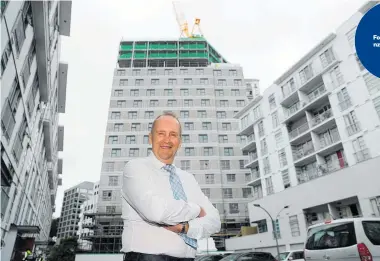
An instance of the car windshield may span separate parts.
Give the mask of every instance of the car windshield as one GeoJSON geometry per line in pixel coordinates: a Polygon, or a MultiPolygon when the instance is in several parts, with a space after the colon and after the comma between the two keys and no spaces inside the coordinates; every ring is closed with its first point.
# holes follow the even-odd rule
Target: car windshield
{"type": "Polygon", "coordinates": [[[370,242],[375,245],[380,245],[380,221],[364,221],[362,222],[365,233],[370,242]]]}
{"type": "Polygon", "coordinates": [[[239,255],[240,254],[232,254],[228,256],[227,256],[224,258],[219,261],[235,261],[236,259],[239,255]]]}
{"type": "Polygon", "coordinates": [[[285,260],[288,256],[290,252],[282,252],[284,253],[280,253],[279,255],[280,256],[275,259],[279,261],[285,260]]]}

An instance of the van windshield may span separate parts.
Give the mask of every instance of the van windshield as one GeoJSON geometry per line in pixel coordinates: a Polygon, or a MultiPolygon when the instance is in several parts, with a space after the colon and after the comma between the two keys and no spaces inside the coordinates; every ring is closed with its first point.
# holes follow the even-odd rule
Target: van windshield
{"type": "Polygon", "coordinates": [[[373,245],[380,245],[380,221],[364,221],[362,222],[364,231],[367,237],[373,245]]]}
{"type": "Polygon", "coordinates": [[[346,223],[340,223],[328,224],[320,226],[313,228],[308,231],[308,237],[307,242],[305,248],[309,250],[327,249],[334,248],[339,248],[351,246],[356,244],[356,236],[353,222],[348,222],[346,223]]]}

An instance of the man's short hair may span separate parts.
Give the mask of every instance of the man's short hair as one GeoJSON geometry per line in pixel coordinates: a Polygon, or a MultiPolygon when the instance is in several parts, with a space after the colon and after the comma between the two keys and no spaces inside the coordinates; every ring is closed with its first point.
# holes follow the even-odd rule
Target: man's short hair
{"type": "Polygon", "coordinates": [[[179,122],[180,132],[180,136],[182,136],[182,127],[180,122],[179,119],[174,112],[168,111],[166,111],[164,112],[155,118],[155,119],[152,124],[151,133],[152,135],[155,127],[155,125],[156,121],[160,118],[164,116],[168,116],[172,117],[177,120],[178,124],[179,122]]]}

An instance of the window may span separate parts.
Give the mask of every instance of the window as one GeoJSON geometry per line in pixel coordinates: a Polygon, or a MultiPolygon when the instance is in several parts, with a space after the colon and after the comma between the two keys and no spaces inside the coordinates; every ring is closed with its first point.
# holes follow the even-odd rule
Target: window
{"type": "Polygon", "coordinates": [[[301,80],[301,84],[303,84],[307,82],[307,81],[313,77],[313,72],[311,64],[310,64],[306,66],[299,72],[299,75],[301,80]]]}
{"type": "Polygon", "coordinates": [[[330,47],[321,54],[320,57],[323,68],[325,68],[335,60],[335,57],[333,52],[332,47],[330,47]]]}
{"type": "Polygon", "coordinates": [[[330,76],[333,84],[335,88],[336,88],[344,84],[344,79],[342,74],[341,74],[339,66],[335,66],[330,73],[330,76]]]}
{"type": "Polygon", "coordinates": [[[232,89],[231,92],[231,96],[240,96],[240,90],[238,89],[232,89]]]}
{"type": "Polygon", "coordinates": [[[221,169],[224,170],[229,170],[230,168],[230,161],[228,160],[222,160],[220,161],[221,165],[221,169]]]}
{"type": "Polygon", "coordinates": [[[215,95],[218,96],[224,96],[224,90],[215,90],[215,95]]]}
{"type": "Polygon", "coordinates": [[[374,106],[377,113],[380,119],[380,96],[376,97],[378,98],[373,99],[374,106]]]}
{"type": "Polygon", "coordinates": [[[148,69],[148,75],[156,75],[156,69],[148,69]]]}
{"type": "Polygon", "coordinates": [[[131,131],[140,131],[141,129],[141,124],[139,123],[132,123],[131,126],[131,131]]]}
{"type": "Polygon", "coordinates": [[[126,72],[125,70],[117,70],[116,73],[117,76],[125,76],[126,72]]]}
{"type": "MultiPolygon", "coordinates": [[[[200,160],[200,168],[201,170],[205,170],[209,169],[209,160],[200,160]]],[[[214,174],[209,174],[212,175],[214,174]]]]}
{"type": "Polygon", "coordinates": [[[133,77],[134,76],[138,76],[141,75],[141,70],[139,69],[134,69],[132,72],[133,77]]]}
{"type": "Polygon", "coordinates": [[[214,151],[212,147],[204,147],[203,150],[203,156],[213,156],[214,154],[213,150],[214,151]]]}
{"type": "Polygon", "coordinates": [[[188,78],[185,78],[184,80],[184,84],[187,85],[191,85],[192,83],[192,79],[188,78]]]}
{"type": "Polygon", "coordinates": [[[205,89],[197,89],[197,95],[206,95],[205,89]]]}
{"type": "Polygon", "coordinates": [[[226,130],[227,131],[231,130],[231,123],[222,123],[222,130],[226,130]]]}
{"type": "Polygon", "coordinates": [[[233,197],[232,192],[232,188],[225,188],[221,189],[223,190],[223,197],[226,198],[231,198],[233,197]]]}
{"type": "Polygon", "coordinates": [[[227,118],[227,115],[225,111],[217,111],[216,116],[218,117],[216,118],[223,119],[227,118]]]}
{"type": "Polygon", "coordinates": [[[157,100],[150,100],[149,105],[151,107],[158,107],[159,105],[159,101],[157,100]]]}
{"type": "Polygon", "coordinates": [[[266,185],[267,195],[270,195],[274,193],[273,185],[272,181],[272,177],[268,177],[266,178],[265,179],[266,185]]]}
{"type": "Polygon", "coordinates": [[[182,142],[185,143],[190,143],[190,136],[188,135],[183,134],[182,137],[182,142]]]}
{"type": "Polygon", "coordinates": [[[199,134],[198,136],[200,144],[201,143],[208,143],[208,135],[206,134],[199,134]]]}
{"type": "Polygon", "coordinates": [[[361,71],[365,70],[365,68],[358,57],[356,53],[355,56],[355,58],[357,63],[360,70],[361,71]]]}
{"type": "Polygon", "coordinates": [[[264,169],[264,173],[267,174],[269,174],[271,171],[269,160],[269,157],[265,157],[263,160],[264,169]]]}
{"type": "Polygon", "coordinates": [[[358,120],[356,116],[355,111],[352,111],[345,115],[344,114],[344,119],[346,126],[347,131],[349,136],[350,136],[360,131],[361,130],[360,127],[358,120]]]}
{"type": "Polygon", "coordinates": [[[292,215],[294,216],[289,216],[289,223],[291,231],[292,237],[295,237],[300,236],[300,231],[298,219],[297,215],[292,215]]]}
{"type": "Polygon", "coordinates": [[[239,213],[239,210],[238,203],[229,203],[229,210],[230,214],[235,214],[239,213]]]}
{"type": "Polygon", "coordinates": [[[226,135],[219,135],[218,137],[219,143],[228,143],[228,136],[226,135]]]}
{"type": "Polygon", "coordinates": [[[117,102],[117,106],[115,107],[120,108],[125,108],[126,106],[126,101],[124,100],[118,100],[117,102]]]}
{"type": "Polygon", "coordinates": [[[209,80],[206,78],[201,78],[200,81],[200,85],[205,85],[209,84],[209,80]]]}
{"type": "Polygon", "coordinates": [[[211,122],[202,122],[202,130],[211,130],[212,129],[212,125],[211,122]]]}
{"type": "Polygon", "coordinates": [[[322,225],[308,231],[307,240],[305,248],[309,250],[321,250],[335,248],[345,248],[351,246],[357,245],[356,239],[355,230],[353,222],[345,222],[343,223],[322,225]],[[343,237],[346,240],[342,240],[343,237]]]}
{"type": "Polygon", "coordinates": [[[268,101],[270,106],[270,110],[274,109],[275,107],[276,109],[276,103],[274,94],[272,94],[268,97],[268,101]]]}
{"type": "Polygon", "coordinates": [[[244,107],[245,105],[245,101],[243,100],[236,100],[236,106],[239,107],[244,107]]]}
{"type": "Polygon", "coordinates": [[[375,77],[375,76],[370,73],[368,73],[363,76],[363,77],[368,90],[370,94],[370,95],[374,95],[376,93],[380,91],[380,78],[375,77]]]}
{"type": "Polygon", "coordinates": [[[380,222],[378,221],[372,220],[374,221],[362,221],[363,227],[365,234],[371,243],[376,246],[380,246],[380,222]]]}
{"type": "Polygon", "coordinates": [[[226,175],[227,177],[227,182],[236,182],[236,174],[228,174],[226,175]]]}
{"type": "Polygon", "coordinates": [[[275,135],[276,146],[279,147],[283,140],[282,133],[282,131],[280,130],[276,132],[275,135]]]}
{"type": "Polygon", "coordinates": [[[234,86],[242,86],[242,80],[240,79],[234,79],[234,86]]]}
{"type": "Polygon", "coordinates": [[[111,214],[116,212],[116,206],[106,206],[106,213],[107,213],[111,214]]]}
{"type": "Polygon", "coordinates": [[[280,165],[281,169],[282,168],[286,166],[287,166],[287,160],[286,156],[285,149],[281,149],[278,153],[280,165]]]}
{"type": "Polygon", "coordinates": [[[262,117],[262,114],[260,106],[259,106],[255,108],[254,107],[253,112],[254,120],[256,120],[261,117],[262,117]]]}
{"type": "Polygon", "coordinates": [[[143,144],[149,144],[149,136],[148,135],[144,135],[143,138],[143,144]]]}
{"type": "Polygon", "coordinates": [[[195,149],[190,147],[186,147],[188,148],[185,148],[185,156],[195,156],[195,149]]]}
{"type": "Polygon", "coordinates": [[[164,74],[165,75],[173,75],[173,70],[171,69],[165,69],[164,74]]]}
{"type": "Polygon", "coordinates": [[[119,86],[127,86],[128,84],[128,80],[126,79],[120,79],[119,82],[119,86]]]}
{"type": "Polygon", "coordinates": [[[274,129],[278,127],[279,124],[278,113],[277,111],[273,113],[272,116],[272,124],[274,129]]]}
{"type": "Polygon", "coordinates": [[[187,107],[192,107],[193,105],[193,100],[191,99],[185,99],[184,102],[184,106],[187,107]]]}
{"type": "Polygon", "coordinates": [[[351,29],[348,33],[346,33],[347,40],[353,51],[355,48],[355,36],[357,27],[355,25],[355,27],[351,29]]]}
{"type": "Polygon", "coordinates": [[[205,188],[201,189],[202,193],[207,197],[209,198],[210,196],[210,189],[208,188],[205,188]]]}
{"type": "Polygon", "coordinates": [[[114,90],[114,93],[113,93],[115,97],[119,97],[123,96],[123,90],[114,90]]]}
{"type": "Polygon", "coordinates": [[[21,12],[17,18],[13,32],[12,31],[13,37],[13,41],[15,44],[16,49],[18,56],[20,52],[24,42],[26,36],[25,35],[25,29],[27,28],[24,28],[23,14],[21,12]]]}
{"type": "Polygon", "coordinates": [[[118,186],[118,176],[109,176],[109,179],[108,186],[118,186]]]}
{"type": "Polygon", "coordinates": [[[177,84],[177,80],[175,79],[169,79],[168,81],[168,85],[176,85],[177,84]]]}
{"type": "Polygon", "coordinates": [[[173,94],[173,89],[164,89],[164,95],[167,96],[172,96],[173,94]]]}
{"type": "Polygon", "coordinates": [[[135,82],[136,87],[137,86],[141,86],[144,85],[144,80],[142,79],[136,79],[135,82]]]}
{"type": "Polygon", "coordinates": [[[208,99],[202,99],[201,101],[201,105],[202,107],[209,106],[210,106],[210,100],[208,99]]]}
{"type": "Polygon", "coordinates": [[[186,170],[190,170],[191,166],[190,165],[190,160],[181,160],[181,169],[186,170]]]}
{"type": "Polygon", "coordinates": [[[102,200],[105,201],[111,201],[112,199],[112,190],[104,190],[102,193],[102,200]]]}
{"type": "Polygon", "coordinates": [[[147,89],[146,94],[148,96],[155,96],[155,90],[153,89],[147,89]]]}
{"type": "Polygon", "coordinates": [[[229,76],[237,76],[237,70],[229,70],[229,76]]]}
{"type": "Polygon", "coordinates": [[[282,177],[283,183],[285,189],[291,187],[291,184],[289,175],[288,170],[285,170],[280,173],[282,173],[282,177]]]}
{"type": "Polygon", "coordinates": [[[222,76],[222,71],[220,70],[214,70],[213,73],[214,76],[222,76]]]}
{"type": "Polygon", "coordinates": [[[139,148],[130,148],[129,151],[129,157],[138,157],[139,155],[139,148]]]}
{"type": "Polygon", "coordinates": [[[260,142],[261,152],[262,156],[267,154],[268,153],[268,149],[265,137],[264,140],[263,138],[260,142]]]}
{"type": "Polygon", "coordinates": [[[296,88],[295,83],[293,78],[289,79],[282,87],[281,85],[281,89],[283,97],[284,98],[288,97],[289,95],[295,91],[296,91],[296,88]]]}
{"type": "Polygon", "coordinates": [[[118,136],[109,136],[108,139],[108,144],[117,144],[118,142],[118,136]]]}
{"type": "Polygon", "coordinates": [[[187,75],[188,73],[188,69],[180,69],[180,74],[183,75],[187,75]]]}
{"type": "Polygon", "coordinates": [[[126,144],[136,144],[136,136],[132,135],[127,135],[126,138],[126,144]]]}
{"type": "Polygon", "coordinates": [[[217,86],[227,86],[227,83],[225,79],[218,79],[217,84],[217,86]]]}
{"type": "Polygon", "coordinates": [[[359,136],[359,137],[353,140],[352,142],[354,151],[355,151],[354,155],[357,163],[364,161],[370,158],[369,150],[367,149],[363,136],[359,136]]]}
{"type": "Polygon", "coordinates": [[[180,118],[189,118],[189,111],[180,111],[180,118]]]}
{"type": "Polygon", "coordinates": [[[204,73],[204,69],[196,69],[196,70],[195,74],[198,75],[203,75],[204,73]]]}
{"type": "Polygon", "coordinates": [[[134,100],[133,103],[133,107],[136,108],[141,108],[142,106],[142,100],[134,100]]]}
{"type": "Polygon", "coordinates": [[[227,100],[221,100],[219,101],[220,107],[228,107],[229,105],[229,101],[227,100]]]}
{"type": "Polygon", "coordinates": [[[137,112],[135,111],[132,111],[128,112],[128,119],[137,119],[137,112]]]}
{"type": "Polygon", "coordinates": [[[189,96],[189,89],[182,89],[180,90],[181,96],[189,96]]]}
{"type": "Polygon", "coordinates": [[[185,130],[194,130],[194,123],[190,122],[185,122],[184,127],[185,130]]]}
{"type": "Polygon", "coordinates": [[[175,107],[177,105],[177,101],[175,100],[168,100],[167,102],[167,106],[170,107],[175,107]]]}
{"type": "Polygon", "coordinates": [[[339,103],[340,110],[343,111],[347,109],[352,106],[351,100],[347,90],[346,87],[342,88],[337,94],[337,95],[339,103]]]}
{"type": "MultiPolygon", "coordinates": [[[[1,59],[1,74],[2,76],[4,72],[8,62],[9,58],[11,54],[12,46],[11,48],[11,43],[9,40],[6,45],[3,53],[1,59]]],[[[1,13],[3,13],[2,11],[1,13]]]]}
{"type": "Polygon", "coordinates": [[[130,92],[130,96],[139,96],[139,90],[137,89],[131,89],[130,92]]]}
{"type": "Polygon", "coordinates": [[[205,180],[206,184],[214,184],[215,182],[214,178],[214,174],[206,174],[205,176],[205,180]]]}
{"type": "Polygon", "coordinates": [[[224,156],[234,156],[234,153],[233,148],[229,147],[225,147],[227,148],[224,148],[224,156]]]}
{"type": "Polygon", "coordinates": [[[111,150],[111,157],[120,157],[121,155],[121,149],[117,149],[115,148],[111,150]]]}
{"type": "Polygon", "coordinates": [[[109,172],[113,172],[114,170],[115,162],[105,162],[105,168],[104,166],[105,171],[109,172]]]}
{"type": "MultiPolygon", "coordinates": [[[[153,119],[154,117],[154,112],[152,111],[145,111],[144,116],[145,119],[153,119]]],[[[137,115],[137,112],[136,113],[137,115]]]]}
{"type": "Polygon", "coordinates": [[[153,125],[152,121],[151,123],[148,123],[148,131],[151,131],[153,125]]]}
{"type": "Polygon", "coordinates": [[[113,129],[115,132],[118,132],[123,130],[124,126],[124,124],[122,123],[115,123],[113,129]]]}
{"type": "Polygon", "coordinates": [[[203,110],[202,111],[198,111],[197,114],[198,118],[207,118],[207,112],[203,110]]]}
{"type": "MultiPolygon", "coordinates": [[[[251,188],[242,188],[243,196],[243,198],[248,198],[252,197],[252,192],[251,188]]],[[[250,181],[250,180],[251,179],[247,180],[250,181]]]]}

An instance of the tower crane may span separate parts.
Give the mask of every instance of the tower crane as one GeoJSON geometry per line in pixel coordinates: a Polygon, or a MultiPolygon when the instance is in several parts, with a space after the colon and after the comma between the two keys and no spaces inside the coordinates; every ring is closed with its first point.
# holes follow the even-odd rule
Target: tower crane
{"type": "Polygon", "coordinates": [[[173,1],[173,6],[176,17],[177,22],[180,28],[180,33],[181,31],[180,37],[191,38],[196,38],[203,37],[203,34],[200,27],[200,19],[196,18],[190,34],[189,29],[188,23],[183,12],[179,1],[173,1]]]}

